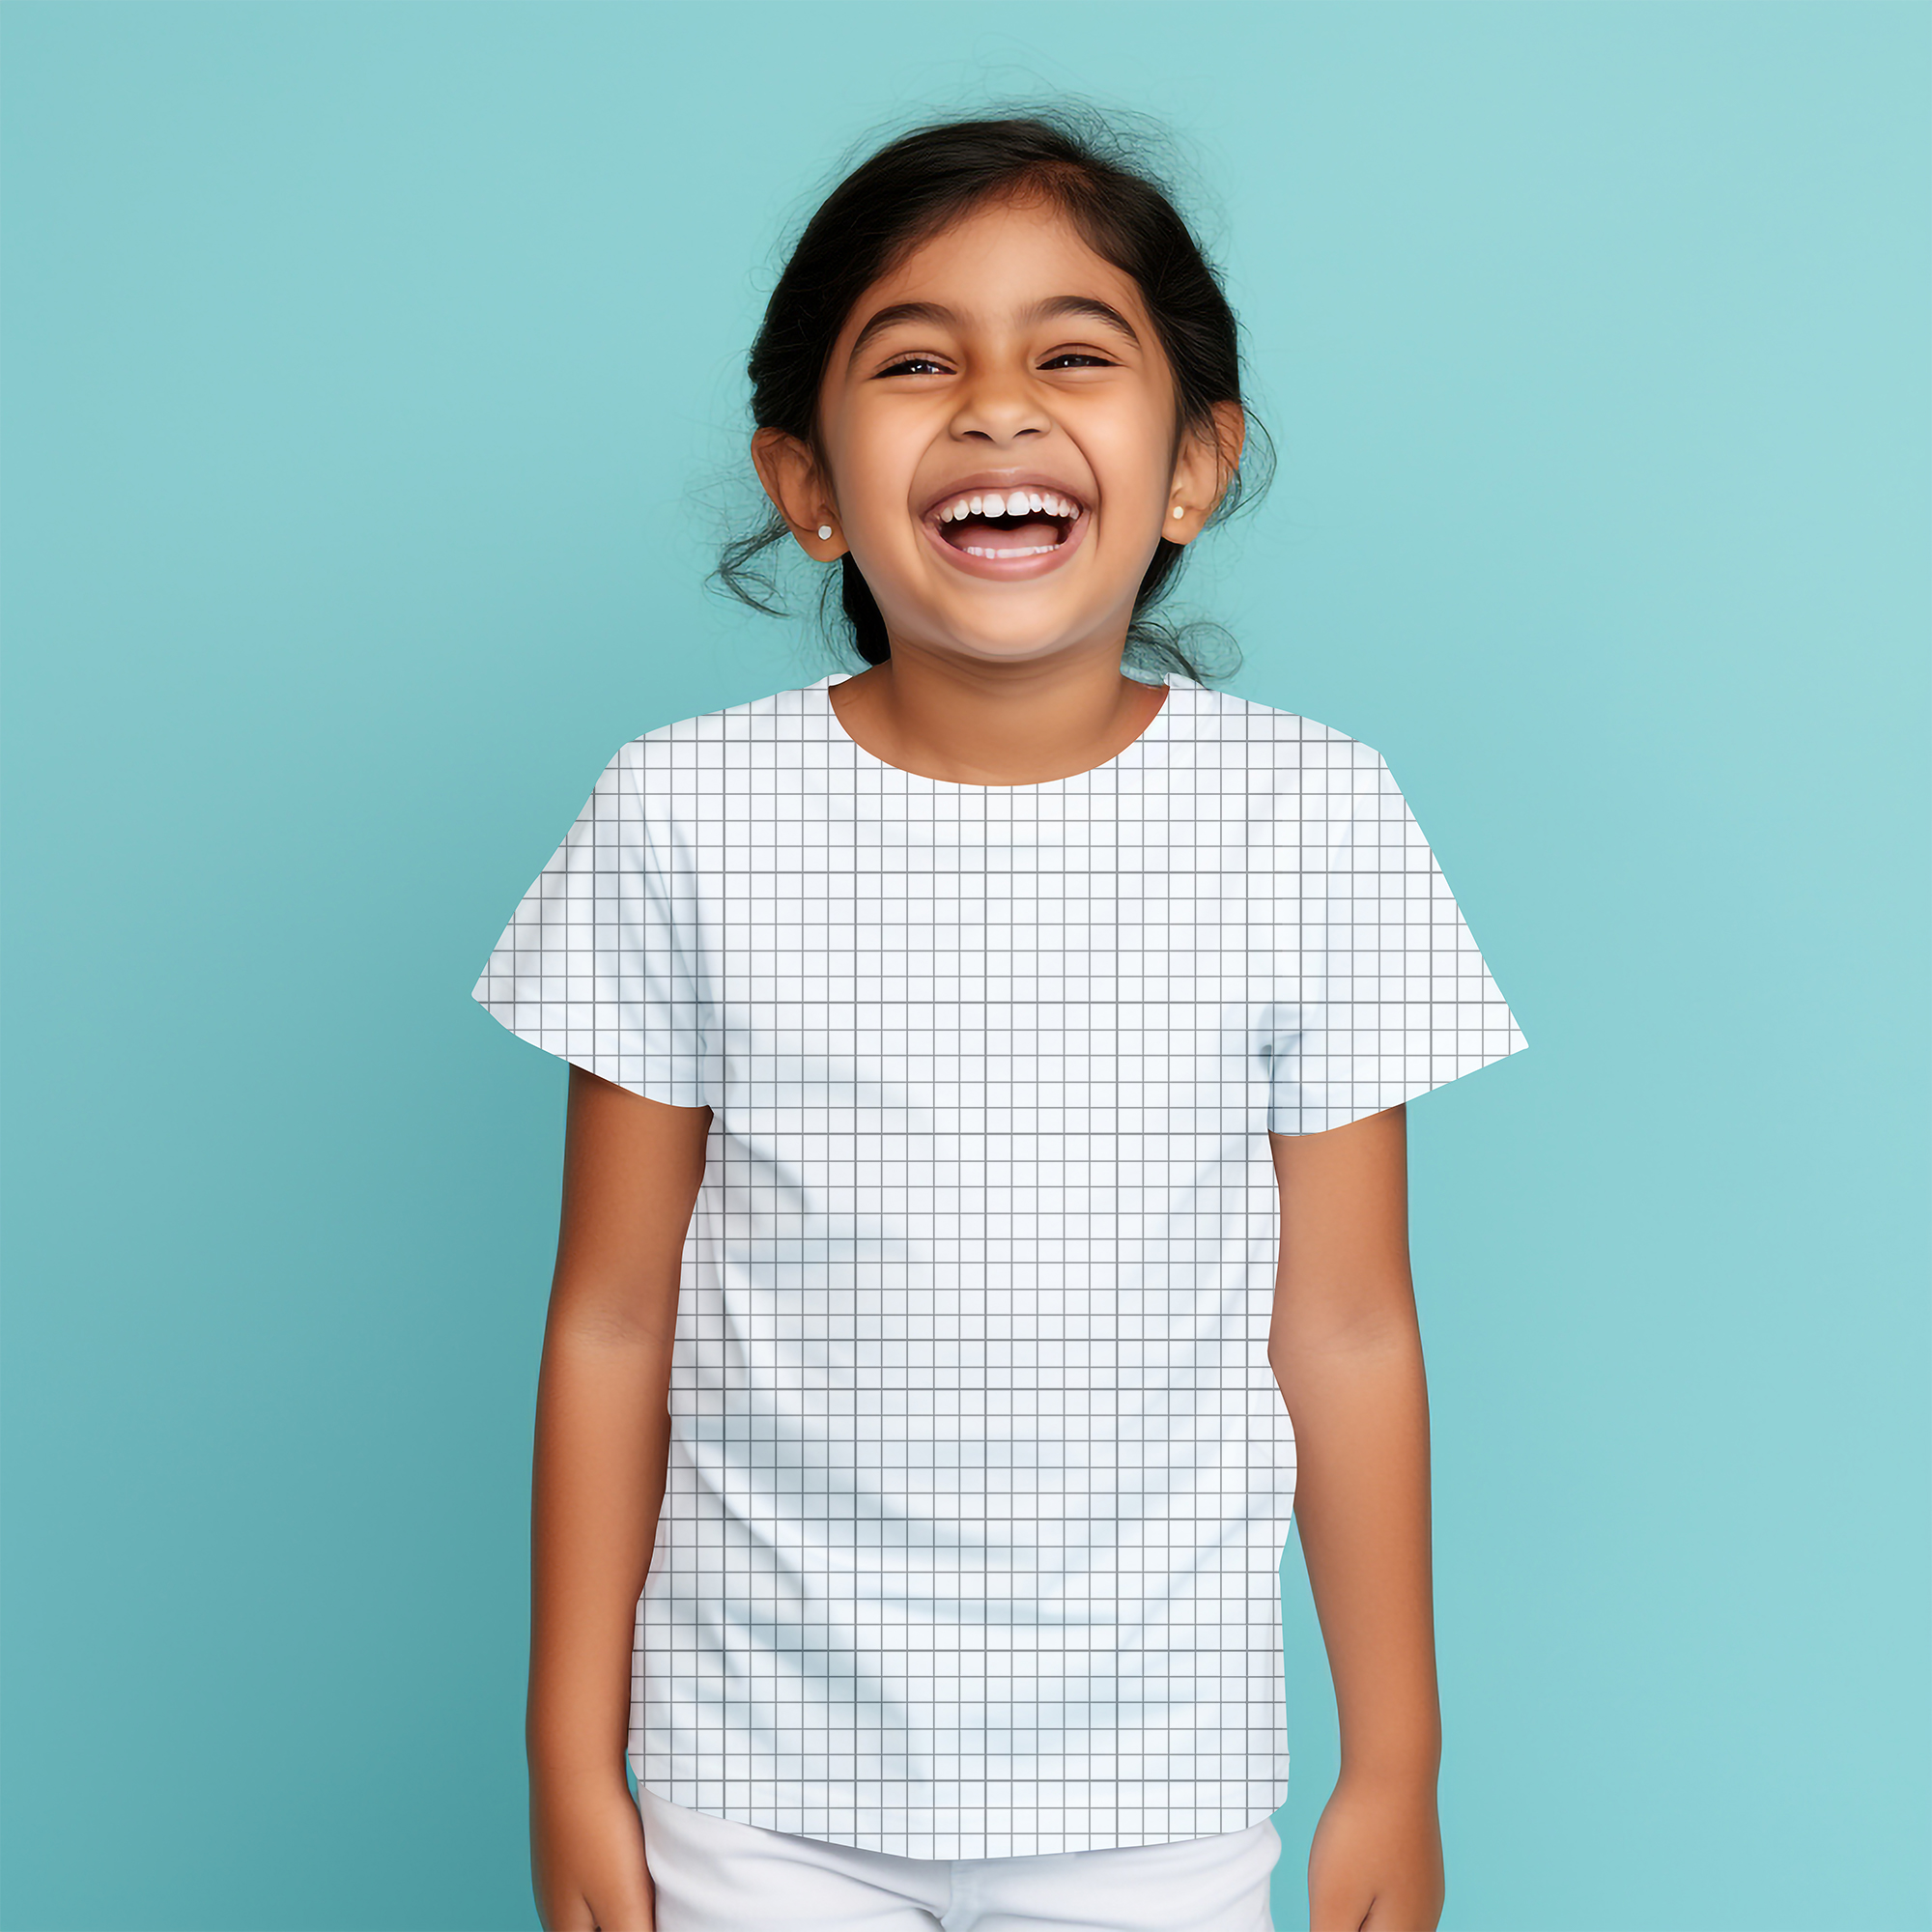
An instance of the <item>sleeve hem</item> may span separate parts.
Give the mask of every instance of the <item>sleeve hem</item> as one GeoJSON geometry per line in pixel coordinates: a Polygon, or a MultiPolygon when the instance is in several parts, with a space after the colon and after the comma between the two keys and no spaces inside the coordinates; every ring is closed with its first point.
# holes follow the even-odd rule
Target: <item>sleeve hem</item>
{"type": "Polygon", "coordinates": [[[487,973],[472,990],[471,998],[511,1034],[545,1052],[641,1096],[666,1105],[693,1109],[715,1105],[699,1076],[674,1068],[651,1067],[648,1055],[600,1047],[583,1039],[581,1030],[543,1023],[535,1017],[525,1017],[514,1000],[493,999],[487,989],[487,973]]]}
{"type": "Polygon", "coordinates": [[[1346,1099],[1269,1108],[1266,1131],[1290,1138],[1330,1130],[1401,1105],[1520,1053],[1529,1044],[1520,1031],[1513,1028],[1509,1043],[1495,1051],[1458,1066],[1455,1071],[1393,1081],[1371,1088],[1364,1082],[1346,1099]]]}

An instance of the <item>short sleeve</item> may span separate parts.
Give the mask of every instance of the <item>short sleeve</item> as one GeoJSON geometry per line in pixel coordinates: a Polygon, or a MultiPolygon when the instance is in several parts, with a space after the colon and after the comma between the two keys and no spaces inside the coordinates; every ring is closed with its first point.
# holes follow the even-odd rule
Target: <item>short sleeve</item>
{"type": "Polygon", "coordinates": [[[1302,1134],[1339,1126],[1400,1104],[1523,1048],[1527,1044],[1489,970],[1429,845],[1384,761],[1366,747],[1344,739],[1340,764],[1320,774],[1324,788],[1303,797],[1296,879],[1280,883],[1300,910],[1294,997],[1274,1009],[1277,1024],[1270,1040],[1268,1129],[1280,1134],[1302,1134]]]}
{"type": "Polygon", "coordinates": [[[645,1097],[683,1107],[713,1103],[712,1056],[714,1030],[701,958],[697,897],[670,827],[646,811],[638,740],[612,757],[558,848],[524,895],[474,984],[473,997],[513,1034],[645,1097]]]}

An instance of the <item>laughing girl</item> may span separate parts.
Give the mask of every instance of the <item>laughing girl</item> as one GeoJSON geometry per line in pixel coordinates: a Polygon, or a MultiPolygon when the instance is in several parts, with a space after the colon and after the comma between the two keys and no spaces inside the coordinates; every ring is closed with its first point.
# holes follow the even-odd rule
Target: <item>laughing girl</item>
{"type": "Polygon", "coordinates": [[[1426,1397],[1406,1235],[1405,1102],[1524,1044],[1384,763],[1369,747],[1292,712],[1215,689],[1152,611],[1192,544],[1240,498],[1247,432],[1236,325],[1214,272],[1158,180],[1091,115],[1060,109],[925,125],[876,151],[817,208],[776,287],[751,355],[753,463],[774,515],[724,558],[729,587],[776,541],[837,572],[849,644],[865,668],[649,730],[620,748],[493,952],[474,994],[506,1027],[570,1063],[561,1229],[537,1399],[529,1746],[534,1889],[548,1932],[1261,1932],[1289,1770],[1278,1575],[1293,1504],[1335,1684],[1343,1754],[1308,1871],[1315,1931],[1428,1932],[1441,1908],[1426,1397]]]}

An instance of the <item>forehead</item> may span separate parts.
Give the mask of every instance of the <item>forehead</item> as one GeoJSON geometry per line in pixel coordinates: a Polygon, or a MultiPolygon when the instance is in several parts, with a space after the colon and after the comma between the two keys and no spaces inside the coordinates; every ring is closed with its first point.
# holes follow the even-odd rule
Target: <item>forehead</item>
{"type": "Polygon", "coordinates": [[[999,327],[1046,299],[1067,296],[1096,297],[1124,315],[1146,343],[1151,332],[1135,280],[1094,250],[1067,216],[1049,204],[995,202],[978,207],[917,245],[869,286],[853,305],[840,330],[836,352],[842,355],[880,309],[907,302],[932,302],[952,310],[962,327],[999,327]]]}

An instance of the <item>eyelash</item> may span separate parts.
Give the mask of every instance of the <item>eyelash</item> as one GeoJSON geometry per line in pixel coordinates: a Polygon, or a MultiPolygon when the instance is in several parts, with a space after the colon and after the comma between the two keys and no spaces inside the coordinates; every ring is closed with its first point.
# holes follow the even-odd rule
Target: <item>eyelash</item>
{"type": "MultiPolygon", "coordinates": [[[[1104,367],[1117,366],[1106,358],[1084,352],[1064,352],[1048,359],[1048,365],[1074,357],[1104,367]]],[[[910,364],[923,363],[937,366],[933,358],[910,355],[878,372],[881,377],[902,373],[910,364]]]]}

